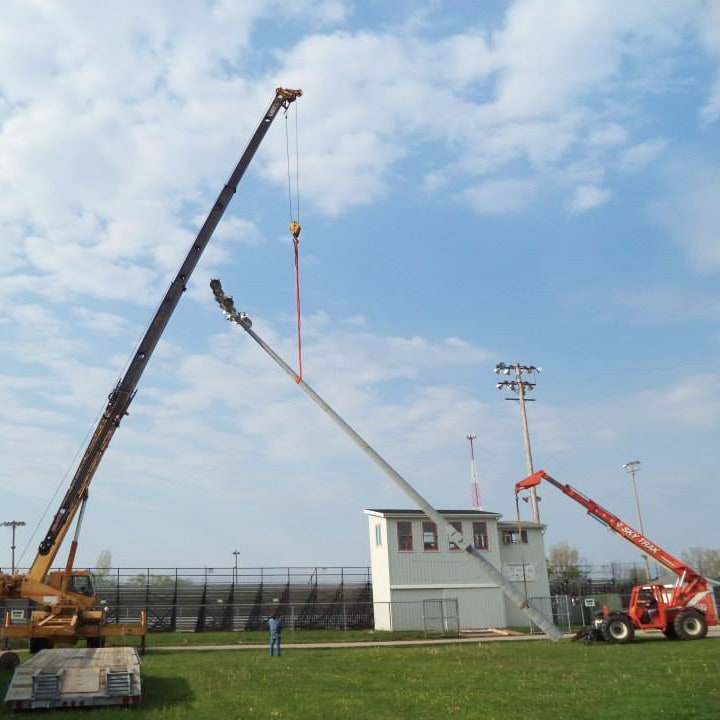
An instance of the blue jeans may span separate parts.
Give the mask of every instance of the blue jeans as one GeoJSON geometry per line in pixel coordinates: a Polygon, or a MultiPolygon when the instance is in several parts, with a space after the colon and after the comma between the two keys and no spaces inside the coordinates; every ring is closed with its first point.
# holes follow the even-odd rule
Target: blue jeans
{"type": "Polygon", "coordinates": [[[281,635],[274,635],[276,636],[271,636],[270,641],[270,656],[274,656],[275,647],[277,650],[277,656],[281,656],[281,635]]]}

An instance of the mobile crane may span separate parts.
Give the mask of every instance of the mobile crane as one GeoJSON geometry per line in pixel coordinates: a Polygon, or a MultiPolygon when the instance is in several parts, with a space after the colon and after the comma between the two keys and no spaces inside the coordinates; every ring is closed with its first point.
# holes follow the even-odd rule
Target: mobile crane
{"type": "Polygon", "coordinates": [[[65,495],[27,573],[0,574],[0,639],[15,637],[28,638],[31,651],[36,651],[59,644],[74,644],[79,639],[85,639],[88,647],[100,647],[108,635],[135,635],[145,639],[147,620],[143,615],[139,624],[106,624],[106,609],[99,605],[95,595],[90,571],[74,569],[74,561],[90,484],[112,438],[128,410],[143,372],[186,287],[189,279],[251,161],[275,117],[303,94],[301,90],[278,88],[272,101],[197,235],[185,259],[155,313],[124,375],[109,394],[107,403],[65,495]],[[61,545],[77,516],[75,532],[64,570],[51,570],[61,545]]]}
{"type": "Polygon", "coordinates": [[[591,629],[594,639],[602,639],[609,643],[625,644],[633,641],[636,629],[646,630],[651,629],[661,630],[666,637],[687,640],[701,639],[707,634],[708,626],[718,625],[718,613],[711,585],[714,581],[706,578],[690,566],[676,558],[607,510],[569,485],[561,483],[541,469],[514,485],[516,494],[536,486],[544,479],[584,507],[589,515],[679,577],[673,587],[657,583],[648,583],[633,587],[627,610],[609,612],[606,607],[600,616],[596,618],[591,629]]]}

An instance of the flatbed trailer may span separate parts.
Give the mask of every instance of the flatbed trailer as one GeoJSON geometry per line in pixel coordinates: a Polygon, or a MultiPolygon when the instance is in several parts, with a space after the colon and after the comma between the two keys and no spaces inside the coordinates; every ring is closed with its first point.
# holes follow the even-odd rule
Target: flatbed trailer
{"type": "Polygon", "coordinates": [[[141,696],[140,656],[134,647],[111,647],[87,649],[76,648],[43,650],[31,656],[17,667],[4,699],[5,711],[16,711],[63,708],[113,706],[117,705],[129,707],[139,704],[141,696]]]}

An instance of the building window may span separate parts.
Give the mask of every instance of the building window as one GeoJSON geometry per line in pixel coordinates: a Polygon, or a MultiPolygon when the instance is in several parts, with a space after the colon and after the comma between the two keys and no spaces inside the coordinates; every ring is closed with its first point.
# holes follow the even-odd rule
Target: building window
{"type": "Polygon", "coordinates": [[[376,546],[381,547],[382,545],[382,527],[380,524],[376,524],[375,527],[375,542],[376,546]]]}
{"type": "Polygon", "coordinates": [[[397,521],[398,551],[413,552],[413,544],[412,523],[408,521],[397,521]]]}
{"type": "MultiPolygon", "coordinates": [[[[448,523],[458,532],[462,535],[462,523],[458,521],[453,521],[448,523]]],[[[458,551],[462,549],[451,540],[449,542],[449,550],[452,552],[458,551]]]]}
{"type": "Polygon", "coordinates": [[[426,551],[438,551],[438,542],[437,527],[434,522],[424,521],[422,524],[423,549],[426,551]]]}
{"type": "Polygon", "coordinates": [[[505,545],[524,544],[528,544],[528,539],[527,530],[523,529],[519,531],[516,529],[508,529],[503,531],[503,541],[505,545]]]}
{"type": "Polygon", "coordinates": [[[473,522],[473,546],[475,549],[488,550],[488,544],[487,523],[483,521],[481,522],[473,522]]]}

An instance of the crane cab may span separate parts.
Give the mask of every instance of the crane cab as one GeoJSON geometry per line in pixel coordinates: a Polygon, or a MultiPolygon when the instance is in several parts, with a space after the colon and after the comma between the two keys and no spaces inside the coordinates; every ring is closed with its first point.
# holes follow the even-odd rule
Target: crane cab
{"type": "Polygon", "coordinates": [[[636,627],[643,629],[655,629],[664,630],[668,625],[673,614],[670,610],[673,586],[667,586],[658,584],[636,585],[632,590],[628,610],[628,615],[636,627]]]}

